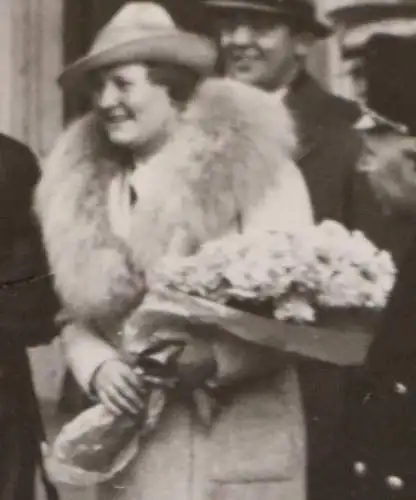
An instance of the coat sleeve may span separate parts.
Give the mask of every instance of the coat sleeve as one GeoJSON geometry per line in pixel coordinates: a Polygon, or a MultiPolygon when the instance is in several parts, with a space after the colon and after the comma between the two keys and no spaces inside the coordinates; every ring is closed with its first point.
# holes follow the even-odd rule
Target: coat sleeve
{"type": "Polygon", "coordinates": [[[106,361],[120,358],[116,349],[86,326],[79,323],[72,322],[65,325],[62,331],[62,339],[65,353],[68,364],[73,373],[76,380],[83,390],[88,394],[92,394],[92,382],[94,375],[99,367],[106,361]]]}
{"type": "Polygon", "coordinates": [[[0,336],[3,347],[8,343],[30,346],[48,342],[58,332],[53,320],[58,306],[58,302],[53,290],[52,279],[49,272],[40,234],[32,209],[32,197],[38,174],[38,166],[34,156],[29,149],[13,140],[0,135],[0,336]]]}

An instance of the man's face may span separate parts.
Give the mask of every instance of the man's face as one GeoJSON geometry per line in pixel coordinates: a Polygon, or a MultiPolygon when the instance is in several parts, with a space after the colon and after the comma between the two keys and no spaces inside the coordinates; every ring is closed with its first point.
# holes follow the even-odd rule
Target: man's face
{"type": "Polygon", "coordinates": [[[285,84],[288,77],[296,66],[299,40],[285,21],[268,12],[220,9],[217,13],[215,20],[220,39],[220,44],[222,49],[226,76],[253,85],[272,90],[285,84]]]}
{"type": "Polygon", "coordinates": [[[107,134],[110,141],[119,146],[137,149],[158,140],[166,131],[168,124],[172,118],[174,111],[169,97],[166,88],[155,84],[150,81],[148,75],[148,66],[139,64],[130,64],[99,71],[93,80],[93,101],[94,107],[107,134]]]}

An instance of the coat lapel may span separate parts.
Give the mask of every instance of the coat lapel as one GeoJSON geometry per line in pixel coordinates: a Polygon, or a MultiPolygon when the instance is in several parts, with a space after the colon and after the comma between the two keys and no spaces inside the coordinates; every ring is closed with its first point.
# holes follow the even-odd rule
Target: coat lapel
{"type": "Polygon", "coordinates": [[[322,101],[325,97],[325,94],[315,81],[305,72],[301,72],[293,82],[286,97],[286,103],[293,115],[297,127],[298,137],[298,147],[294,159],[299,164],[307,165],[309,163],[307,160],[312,154],[316,152],[325,141],[325,128],[320,126],[321,117],[323,106],[322,101]]]}

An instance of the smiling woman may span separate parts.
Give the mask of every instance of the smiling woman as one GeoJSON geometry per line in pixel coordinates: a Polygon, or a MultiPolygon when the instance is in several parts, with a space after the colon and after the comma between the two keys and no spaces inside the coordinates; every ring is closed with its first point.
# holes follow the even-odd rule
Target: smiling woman
{"type": "Polygon", "coordinates": [[[135,64],[112,68],[93,75],[92,84],[93,104],[111,141],[120,146],[126,146],[138,151],[142,157],[145,150],[149,154],[153,148],[157,149],[169,134],[177,119],[177,113],[182,104],[187,102],[195,90],[200,79],[198,73],[184,67],[179,67],[168,64],[135,64]]]}
{"type": "Polygon", "coordinates": [[[147,151],[160,147],[174,125],[177,117],[165,87],[153,84],[149,78],[149,69],[146,65],[132,64],[130,65],[108,69],[96,75],[93,93],[93,105],[101,119],[102,124],[111,142],[119,146],[129,147],[137,152],[143,152],[143,148],[147,151]]]}
{"type": "MultiPolygon", "coordinates": [[[[147,293],[147,278],[165,255],[192,255],[206,242],[231,233],[248,231],[256,225],[270,229],[305,228],[313,223],[312,209],[304,180],[291,155],[296,141],[291,117],[280,98],[229,79],[209,78],[217,59],[216,47],[208,38],[179,29],[162,6],[149,2],[129,2],[98,34],[89,53],[66,69],[60,80],[64,86],[79,87],[92,84],[93,111],[71,125],[61,137],[44,166],[36,197],[38,214],[51,267],[65,313],[62,334],[70,367],[85,393],[98,399],[108,412],[142,423],[146,406],[150,406],[146,374],[131,367],[122,350],[123,329],[134,311],[139,310],[147,293]]],[[[240,359],[251,360],[240,384],[222,388],[232,396],[207,434],[197,423],[188,402],[193,399],[186,386],[175,388],[162,421],[134,461],[127,477],[117,477],[100,488],[100,498],[121,498],[205,500],[213,494],[225,499],[240,498],[243,490],[246,500],[275,499],[281,491],[294,500],[304,500],[305,445],[301,403],[295,368],[275,353],[218,340],[224,348],[218,349],[190,325],[183,325],[178,332],[186,342],[178,363],[191,359],[191,377],[197,391],[207,383],[207,378],[228,359],[232,370],[239,371],[240,359]]],[[[174,333],[179,325],[169,323],[166,328],[174,333]]]]}

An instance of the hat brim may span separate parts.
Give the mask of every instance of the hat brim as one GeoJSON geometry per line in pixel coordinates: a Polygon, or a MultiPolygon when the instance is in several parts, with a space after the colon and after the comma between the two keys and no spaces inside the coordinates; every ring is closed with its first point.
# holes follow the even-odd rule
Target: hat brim
{"type": "Polygon", "coordinates": [[[277,6],[275,7],[256,3],[251,1],[237,0],[207,0],[203,3],[209,8],[214,9],[226,9],[233,10],[237,9],[271,13],[276,15],[280,15],[300,20],[307,30],[313,34],[318,38],[325,38],[332,34],[332,28],[314,18],[306,20],[304,18],[293,13],[293,9],[282,6],[281,7],[277,6]]]}
{"type": "Polygon", "coordinates": [[[327,17],[333,22],[340,23],[348,25],[352,25],[373,20],[380,20],[386,18],[416,17],[416,4],[412,5],[391,5],[372,3],[373,4],[347,6],[335,9],[327,13],[327,17]]]}
{"type": "Polygon", "coordinates": [[[178,32],[178,33],[149,36],[117,45],[107,49],[88,54],[67,67],[58,78],[58,83],[63,87],[68,88],[80,83],[90,73],[105,67],[110,67],[132,62],[171,63],[190,68],[202,76],[211,74],[215,67],[217,56],[217,50],[213,42],[206,38],[192,33],[178,32]]]}

